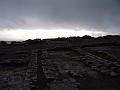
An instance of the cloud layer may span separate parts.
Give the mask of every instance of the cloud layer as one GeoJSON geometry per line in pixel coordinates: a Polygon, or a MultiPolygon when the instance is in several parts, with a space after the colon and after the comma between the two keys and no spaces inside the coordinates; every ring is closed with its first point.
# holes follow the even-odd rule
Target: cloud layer
{"type": "Polygon", "coordinates": [[[13,30],[20,29],[54,29],[59,28],[68,29],[79,30],[83,29],[108,32],[120,33],[120,1],[118,0],[0,0],[0,30],[13,29],[13,30]]]}

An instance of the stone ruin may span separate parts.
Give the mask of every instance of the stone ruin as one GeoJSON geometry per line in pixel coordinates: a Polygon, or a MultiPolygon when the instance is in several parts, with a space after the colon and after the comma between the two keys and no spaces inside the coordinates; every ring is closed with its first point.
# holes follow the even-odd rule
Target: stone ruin
{"type": "MultiPolygon", "coordinates": [[[[116,61],[110,61],[97,56],[90,53],[78,47],[63,46],[63,47],[48,48],[44,49],[39,49],[28,51],[19,51],[12,54],[8,53],[9,54],[1,53],[0,62],[0,90],[92,90],[87,88],[94,88],[98,84],[100,84],[100,82],[96,84],[95,82],[97,81],[104,80],[105,77],[111,78],[115,78],[120,76],[120,63],[116,61]],[[89,82],[92,82],[96,85],[94,85],[89,82]],[[88,84],[90,84],[86,87],[84,86],[88,84]]],[[[106,86],[102,86],[108,89],[105,90],[107,90],[110,88],[109,86],[110,85],[106,86]]],[[[119,86],[118,88],[114,90],[119,90],[119,86]]],[[[104,82],[110,82],[108,81],[110,80],[106,81],[104,82]]],[[[112,87],[115,88],[114,85],[112,87]]],[[[111,90],[113,90],[113,89],[109,89],[111,90]]],[[[100,87],[99,85],[97,86],[100,87]]]]}

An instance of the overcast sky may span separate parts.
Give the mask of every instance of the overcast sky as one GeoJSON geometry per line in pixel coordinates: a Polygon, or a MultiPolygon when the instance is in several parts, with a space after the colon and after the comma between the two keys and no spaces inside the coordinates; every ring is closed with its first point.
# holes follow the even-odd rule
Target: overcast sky
{"type": "MultiPolygon", "coordinates": [[[[9,34],[5,32],[11,32],[16,30],[16,32],[21,30],[27,32],[24,30],[31,30],[37,32],[34,30],[47,30],[46,32],[46,34],[48,30],[54,31],[55,30],[65,30],[69,31],[72,30],[76,31],[85,30],[97,32],[111,33],[116,34],[120,34],[120,0],[0,0],[0,39],[9,38],[7,37],[9,34]]],[[[10,35],[15,35],[15,33],[13,34],[10,35]]],[[[14,36],[12,37],[15,38],[14,36]]]]}

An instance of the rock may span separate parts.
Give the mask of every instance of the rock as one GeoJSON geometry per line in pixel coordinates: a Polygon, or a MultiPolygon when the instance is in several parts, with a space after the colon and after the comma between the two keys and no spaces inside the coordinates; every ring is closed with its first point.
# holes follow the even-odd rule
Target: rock
{"type": "Polygon", "coordinates": [[[113,77],[118,76],[118,74],[117,73],[112,71],[111,73],[110,71],[110,76],[113,77]]]}

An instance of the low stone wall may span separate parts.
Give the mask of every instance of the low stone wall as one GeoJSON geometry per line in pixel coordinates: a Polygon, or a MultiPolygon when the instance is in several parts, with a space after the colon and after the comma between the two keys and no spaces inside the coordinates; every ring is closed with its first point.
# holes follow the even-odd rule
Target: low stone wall
{"type": "Polygon", "coordinates": [[[37,88],[37,53],[34,51],[32,51],[30,57],[29,55],[30,61],[28,65],[28,67],[26,73],[26,77],[24,83],[24,90],[37,90],[38,86],[37,88]]]}

